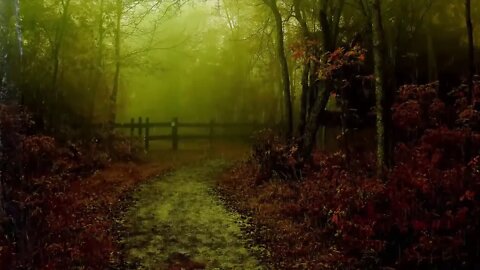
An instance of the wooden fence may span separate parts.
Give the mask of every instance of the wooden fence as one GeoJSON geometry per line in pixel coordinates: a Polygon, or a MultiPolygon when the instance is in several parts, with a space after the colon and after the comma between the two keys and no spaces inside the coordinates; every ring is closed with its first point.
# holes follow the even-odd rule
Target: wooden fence
{"type": "Polygon", "coordinates": [[[172,149],[174,150],[178,150],[179,142],[181,140],[208,140],[211,142],[217,138],[233,139],[236,138],[246,138],[250,137],[253,131],[269,127],[274,128],[279,125],[268,125],[255,122],[245,123],[218,123],[213,120],[207,123],[198,123],[180,122],[177,118],[173,118],[171,122],[151,122],[148,117],[144,119],[140,116],[136,122],[134,117],[129,123],[118,123],[114,125],[115,128],[120,129],[128,129],[130,132],[130,138],[138,137],[143,138],[145,150],[150,150],[150,142],[163,140],[164,141],[171,141],[172,149]],[[197,130],[197,132],[193,133],[180,134],[179,129],[197,130]],[[166,131],[161,135],[155,134],[151,131],[159,129],[166,131]],[[224,131],[234,131],[242,128],[242,133],[230,133],[224,131]],[[222,129],[223,133],[217,133],[218,129],[222,129]]]}
{"type": "MultiPolygon", "coordinates": [[[[174,118],[169,122],[151,122],[148,117],[144,119],[140,116],[137,121],[133,117],[129,123],[115,124],[114,127],[118,129],[128,129],[130,132],[130,138],[132,139],[137,136],[143,139],[145,149],[148,151],[150,147],[150,142],[155,141],[171,141],[172,149],[178,150],[179,140],[208,140],[211,142],[215,139],[219,138],[228,139],[241,139],[249,138],[254,131],[266,128],[279,129],[282,124],[252,122],[240,123],[218,123],[214,120],[204,123],[180,122],[178,118],[174,118]],[[186,129],[191,131],[196,130],[197,132],[192,133],[180,134],[179,129],[186,129]],[[153,134],[154,131],[160,129],[164,130],[163,134],[153,134]]],[[[318,123],[323,127],[322,138],[322,143],[324,146],[327,135],[325,131],[327,127],[340,127],[341,120],[341,116],[340,112],[334,112],[326,111],[318,123]]],[[[369,117],[367,125],[372,126],[374,123],[374,117],[369,117]]],[[[335,137],[339,134],[331,134],[335,137]]]]}

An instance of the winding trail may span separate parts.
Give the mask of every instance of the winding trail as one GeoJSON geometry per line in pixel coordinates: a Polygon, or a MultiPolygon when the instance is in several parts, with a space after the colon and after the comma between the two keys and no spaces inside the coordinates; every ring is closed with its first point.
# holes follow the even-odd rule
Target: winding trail
{"type": "Polygon", "coordinates": [[[138,269],[264,269],[254,255],[262,252],[261,248],[254,245],[243,234],[242,227],[247,225],[239,214],[229,211],[213,191],[215,177],[226,167],[226,162],[219,160],[211,160],[197,166],[182,168],[166,176],[145,184],[135,192],[133,205],[126,211],[123,222],[124,229],[126,234],[122,241],[125,248],[126,262],[133,265],[138,269]]]}

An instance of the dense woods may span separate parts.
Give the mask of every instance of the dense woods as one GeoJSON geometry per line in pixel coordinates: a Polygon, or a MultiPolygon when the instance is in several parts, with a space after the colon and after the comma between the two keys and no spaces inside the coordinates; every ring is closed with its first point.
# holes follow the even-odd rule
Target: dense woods
{"type": "Polygon", "coordinates": [[[113,191],[85,184],[99,172],[119,167],[119,162],[129,162],[139,170],[151,157],[142,146],[142,138],[131,138],[117,126],[139,116],[164,122],[178,117],[188,123],[249,123],[273,128],[256,131],[248,142],[250,154],[247,160],[239,161],[219,179],[218,191],[232,208],[251,217],[255,241],[262,244],[271,255],[261,261],[275,269],[478,269],[480,261],[480,76],[480,0],[194,0],[0,0],[0,269],[87,269],[126,268],[121,262],[121,247],[115,244],[112,219],[119,204],[152,169],[113,191]]]}

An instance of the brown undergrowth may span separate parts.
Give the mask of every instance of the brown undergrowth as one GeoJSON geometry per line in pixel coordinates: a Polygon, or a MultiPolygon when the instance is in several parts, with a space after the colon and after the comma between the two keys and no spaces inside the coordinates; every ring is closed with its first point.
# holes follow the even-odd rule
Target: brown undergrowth
{"type": "Polygon", "coordinates": [[[269,251],[269,256],[263,259],[275,269],[318,269],[321,261],[326,262],[325,258],[320,259],[320,254],[327,254],[326,250],[328,243],[319,239],[320,231],[311,226],[304,215],[296,215],[302,211],[299,202],[302,196],[301,185],[296,181],[290,182],[279,179],[275,179],[259,184],[258,179],[258,165],[251,161],[246,161],[235,167],[220,178],[218,188],[230,206],[241,213],[251,217],[253,231],[251,232],[258,243],[265,246],[269,251]]]}
{"type": "MultiPolygon", "coordinates": [[[[115,243],[114,220],[114,212],[127,193],[142,182],[177,167],[203,159],[212,152],[203,150],[174,152],[166,150],[145,154],[137,141],[131,146],[130,140],[117,136],[113,143],[107,143],[107,137],[100,132],[95,134],[92,140],[73,139],[76,134],[71,131],[58,131],[62,135],[55,138],[38,130],[43,130],[22,107],[1,105],[0,110],[1,153],[0,157],[1,187],[0,230],[0,269],[106,269],[115,265],[119,259],[118,248],[115,243]]],[[[226,146],[216,152],[229,155],[232,151],[226,146]]]]}
{"type": "MultiPolygon", "coordinates": [[[[261,145],[261,152],[254,148],[252,158],[230,171],[219,183],[220,188],[237,208],[250,214],[258,229],[256,233],[258,240],[266,245],[272,254],[271,260],[276,269],[478,269],[480,258],[480,143],[478,102],[475,107],[468,104],[463,86],[453,90],[448,99],[442,100],[436,84],[423,85],[408,85],[399,89],[393,109],[396,140],[394,160],[395,164],[384,179],[375,178],[375,158],[367,152],[348,157],[340,151],[334,154],[316,154],[312,168],[305,168],[297,178],[284,173],[286,168],[295,168],[295,159],[289,158],[294,151],[269,137],[261,145]]],[[[478,83],[475,89],[480,90],[478,83]]]]}
{"type": "Polygon", "coordinates": [[[148,180],[185,165],[197,162],[212,154],[204,151],[182,151],[178,152],[166,151],[157,151],[149,154],[146,160],[134,162],[115,162],[85,178],[72,181],[66,190],[61,202],[54,203],[50,215],[46,218],[52,221],[49,230],[57,236],[47,248],[47,252],[52,255],[48,260],[48,264],[41,266],[46,269],[69,269],[76,265],[85,269],[104,269],[108,267],[121,267],[121,251],[116,242],[115,219],[121,206],[128,202],[128,194],[140,184],[148,180]]]}

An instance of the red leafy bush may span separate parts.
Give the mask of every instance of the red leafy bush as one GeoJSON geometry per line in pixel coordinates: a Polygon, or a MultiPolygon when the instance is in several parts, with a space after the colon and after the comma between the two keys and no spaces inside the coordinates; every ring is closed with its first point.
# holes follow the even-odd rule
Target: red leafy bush
{"type": "Polygon", "coordinates": [[[477,111],[470,108],[458,110],[459,102],[443,102],[437,94],[436,85],[402,86],[393,108],[396,131],[395,165],[384,182],[370,177],[371,159],[359,160],[357,166],[348,166],[341,153],[326,156],[318,154],[314,159],[320,169],[303,172],[305,180],[297,182],[265,182],[258,186],[251,184],[254,178],[248,171],[250,162],[244,165],[221,183],[222,189],[229,194],[241,194],[232,197],[240,208],[253,213],[255,222],[268,228],[259,232],[258,236],[272,251],[275,269],[379,269],[383,267],[392,267],[398,269],[474,269],[480,259],[480,134],[477,129],[478,124],[477,111]]]}
{"type": "Polygon", "coordinates": [[[279,137],[271,130],[263,130],[254,135],[254,143],[252,149],[252,157],[258,165],[257,172],[257,182],[260,183],[271,178],[274,176],[286,179],[296,177],[297,165],[297,159],[296,157],[298,149],[296,145],[283,143],[279,137]]]}
{"type": "MultiPolygon", "coordinates": [[[[476,158],[468,164],[464,162],[466,141],[471,140],[475,141],[474,132],[467,132],[460,126],[447,129],[446,119],[450,117],[461,119],[462,115],[445,117],[451,111],[440,101],[431,85],[417,87],[409,86],[401,89],[394,111],[394,118],[398,129],[410,132],[407,143],[398,144],[395,152],[396,164],[384,185],[364,178],[362,181],[370,182],[369,187],[357,182],[353,176],[346,180],[336,176],[334,181],[343,180],[338,186],[346,185],[359,192],[350,196],[343,195],[347,202],[338,208],[329,210],[335,214],[329,219],[344,236],[337,244],[348,254],[354,254],[358,260],[359,255],[369,251],[369,247],[376,252],[381,264],[404,268],[418,268],[446,266],[456,269],[473,267],[473,263],[478,260],[478,241],[468,239],[480,239],[480,226],[478,218],[480,207],[477,195],[480,190],[480,178],[474,172],[476,158]],[[410,117],[407,111],[413,113],[416,117],[410,117]],[[409,107],[411,103],[416,104],[413,108],[409,107]],[[432,122],[431,113],[436,120],[432,122]],[[357,202],[361,197],[363,204],[357,202]]],[[[478,153],[478,148],[472,148],[472,153],[478,153]]]]}
{"type": "Polygon", "coordinates": [[[361,65],[365,60],[365,55],[366,51],[358,46],[356,46],[348,50],[341,47],[330,53],[326,53],[321,61],[317,60],[321,66],[319,70],[319,77],[324,78],[337,78],[339,74],[343,72],[347,69],[351,67],[357,67],[361,65]]]}
{"type": "Polygon", "coordinates": [[[53,165],[53,161],[56,156],[56,148],[55,141],[52,137],[44,136],[27,136],[20,144],[20,149],[22,149],[22,155],[21,160],[25,170],[25,173],[29,175],[43,174],[47,173],[51,171],[53,165]]]}
{"type": "Polygon", "coordinates": [[[89,141],[79,139],[75,141],[59,140],[40,134],[29,113],[20,107],[1,105],[0,110],[0,179],[1,183],[0,236],[0,269],[73,269],[77,264],[88,269],[105,268],[109,265],[113,248],[109,233],[109,222],[106,218],[107,213],[98,214],[102,211],[107,211],[112,206],[98,205],[92,198],[97,198],[103,194],[87,194],[89,199],[84,201],[80,198],[84,191],[80,188],[79,194],[75,194],[73,184],[81,186],[80,179],[91,174],[110,163],[112,159],[134,159],[137,152],[135,145],[131,147],[124,138],[117,139],[110,145],[101,144],[98,140],[108,136],[101,132],[95,134],[96,139],[89,141]]]}
{"type": "Polygon", "coordinates": [[[401,103],[410,100],[417,100],[420,104],[428,106],[434,100],[437,98],[437,90],[438,84],[434,82],[433,84],[421,85],[407,85],[400,87],[397,97],[397,103],[401,103]]]}
{"type": "Polygon", "coordinates": [[[411,141],[419,137],[426,128],[436,128],[443,125],[446,125],[452,110],[448,109],[443,101],[439,99],[437,94],[438,90],[438,85],[434,83],[420,86],[414,85],[408,85],[401,87],[395,101],[392,110],[393,114],[392,119],[397,132],[397,139],[403,141],[411,141]]]}
{"type": "Polygon", "coordinates": [[[416,134],[422,126],[422,121],[423,113],[420,104],[416,101],[408,101],[394,107],[393,114],[393,122],[395,123],[396,127],[404,131],[408,134],[416,134]]]}

